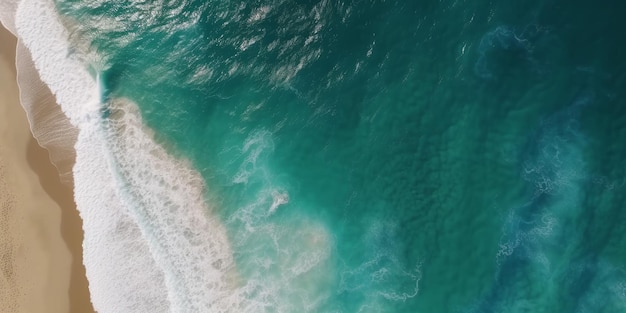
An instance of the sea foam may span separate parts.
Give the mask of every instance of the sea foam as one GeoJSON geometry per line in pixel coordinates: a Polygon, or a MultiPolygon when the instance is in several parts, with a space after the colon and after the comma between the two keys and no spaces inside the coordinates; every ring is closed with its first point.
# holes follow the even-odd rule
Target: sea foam
{"type": "Polygon", "coordinates": [[[75,199],[84,223],[84,259],[94,307],[100,312],[213,312],[238,311],[238,293],[229,291],[234,282],[232,255],[223,227],[208,215],[210,211],[204,202],[202,179],[188,164],[170,157],[151,137],[142,124],[134,104],[121,100],[108,103],[113,118],[105,121],[101,114],[102,105],[96,81],[86,70],[80,60],[69,55],[68,31],[61,25],[52,2],[24,0],[18,4],[15,21],[17,35],[32,54],[34,63],[41,78],[50,88],[71,124],[79,130],[75,148],[76,160],[73,171],[75,183],[75,199]]]}

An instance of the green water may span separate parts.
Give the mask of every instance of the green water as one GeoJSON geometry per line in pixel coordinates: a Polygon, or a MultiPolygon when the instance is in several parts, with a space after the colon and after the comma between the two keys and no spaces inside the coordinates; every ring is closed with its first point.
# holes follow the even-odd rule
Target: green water
{"type": "Polygon", "coordinates": [[[147,3],[128,1],[109,2],[57,0],[58,9],[74,29],[73,41],[90,43],[89,65],[102,69],[101,77],[111,97],[126,97],[138,104],[147,123],[173,154],[190,159],[206,180],[208,199],[229,231],[237,265],[244,278],[259,285],[254,296],[267,300],[271,311],[303,312],[624,312],[626,295],[626,234],[624,202],[625,76],[623,18],[626,7],[620,2],[548,1],[504,2],[476,1],[202,1],[147,3]]]}

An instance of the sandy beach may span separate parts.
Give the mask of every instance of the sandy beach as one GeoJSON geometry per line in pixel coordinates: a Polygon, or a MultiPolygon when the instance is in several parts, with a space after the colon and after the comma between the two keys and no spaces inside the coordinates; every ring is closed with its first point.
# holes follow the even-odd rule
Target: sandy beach
{"type": "Polygon", "coordinates": [[[25,113],[19,104],[15,67],[15,38],[2,27],[0,33],[0,312],[70,312],[85,313],[94,312],[89,297],[88,285],[82,260],[82,222],[75,207],[71,186],[62,184],[56,170],[49,160],[48,152],[39,146],[31,134],[25,113]]]}

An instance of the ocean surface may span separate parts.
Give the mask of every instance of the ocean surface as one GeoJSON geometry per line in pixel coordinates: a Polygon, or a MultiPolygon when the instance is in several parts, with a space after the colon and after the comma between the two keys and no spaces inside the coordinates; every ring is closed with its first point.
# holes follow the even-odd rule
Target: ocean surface
{"type": "MultiPolygon", "coordinates": [[[[88,255],[101,239],[89,241],[89,231],[107,219],[86,223],[86,265],[96,309],[102,312],[314,312],[595,313],[626,312],[626,18],[626,1],[541,0],[526,1],[272,0],[240,1],[184,0],[134,1],[54,0],[70,46],[63,56],[81,63],[97,87],[96,113],[83,121],[93,126],[78,143],[77,198],[98,184],[112,190],[107,199],[119,199],[132,227],[119,222],[117,236],[103,236],[113,244],[132,241],[133,250],[100,249],[107,255],[88,255]],[[113,179],[102,180],[81,154],[81,143],[100,137],[97,154],[104,157],[113,179]],[[105,297],[98,290],[124,290],[124,298],[105,297]],[[107,267],[124,277],[98,275],[94,269],[107,267]]],[[[106,215],[107,204],[100,204],[97,211],[106,215]]]]}

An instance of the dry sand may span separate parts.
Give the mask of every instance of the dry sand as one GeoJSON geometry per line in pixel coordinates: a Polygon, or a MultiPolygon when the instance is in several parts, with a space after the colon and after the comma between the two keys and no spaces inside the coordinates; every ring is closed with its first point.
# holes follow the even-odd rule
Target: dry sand
{"type": "Polygon", "coordinates": [[[20,312],[45,313],[67,312],[88,313],[93,311],[90,301],[82,258],[82,223],[74,204],[71,187],[62,184],[54,166],[50,163],[47,151],[41,148],[32,137],[26,116],[19,103],[15,72],[15,39],[4,29],[0,27],[0,312],[20,312]]]}

